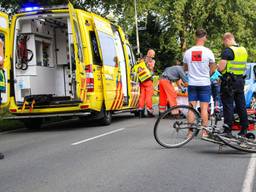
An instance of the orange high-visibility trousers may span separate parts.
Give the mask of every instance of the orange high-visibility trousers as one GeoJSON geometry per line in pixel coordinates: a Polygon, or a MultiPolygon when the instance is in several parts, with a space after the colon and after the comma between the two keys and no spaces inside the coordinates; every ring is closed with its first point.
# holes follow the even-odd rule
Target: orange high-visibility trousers
{"type": "Polygon", "coordinates": [[[171,107],[177,105],[177,100],[176,102],[177,94],[172,84],[169,80],[165,79],[160,79],[159,82],[159,112],[163,112],[167,109],[166,108],[168,102],[171,107]]]}
{"type": "Polygon", "coordinates": [[[141,83],[140,84],[140,95],[138,107],[140,111],[141,110],[144,109],[145,104],[146,102],[146,108],[151,111],[152,109],[152,98],[154,91],[153,85],[153,81],[151,80],[147,80],[141,83]]]}

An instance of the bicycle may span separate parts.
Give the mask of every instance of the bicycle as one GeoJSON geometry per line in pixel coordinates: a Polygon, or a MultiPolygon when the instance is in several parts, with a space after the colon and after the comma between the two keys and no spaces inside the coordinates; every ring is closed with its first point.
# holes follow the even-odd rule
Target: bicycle
{"type": "MultiPolygon", "coordinates": [[[[200,131],[204,129],[208,133],[209,137],[203,138],[202,139],[219,145],[219,150],[221,150],[224,145],[228,146],[232,148],[240,151],[252,153],[256,153],[256,142],[255,137],[251,139],[251,136],[250,138],[239,136],[234,135],[233,137],[229,138],[221,134],[222,131],[220,127],[217,126],[218,122],[221,121],[220,115],[216,112],[210,115],[210,126],[206,127],[201,127],[201,119],[200,115],[198,111],[192,107],[187,105],[179,105],[171,108],[159,116],[154,126],[154,137],[158,144],[166,148],[177,148],[182,146],[186,144],[199,134],[200,131]]],[[[250,122],[256,122],[255,119],[250,119],[250,122]]],[[[247,135],[254,135],[252,132],[247,135]]]]}

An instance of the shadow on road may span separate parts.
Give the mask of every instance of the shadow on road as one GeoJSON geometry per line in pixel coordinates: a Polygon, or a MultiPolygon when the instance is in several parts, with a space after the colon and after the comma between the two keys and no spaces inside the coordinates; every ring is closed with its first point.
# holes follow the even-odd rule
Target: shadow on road
{"type": "Polygon", "coordinates": [[[217,157],[215,156],[226,158],[228,155],[228,157],[241,158],[251,158],[251,153],[248,153],[244,152],[229,148],[228,146],[223,146],[223,147],[219,152],[219,146],[217,145],[211,144],[207,144],[204,142],[196,142],[198,143],[189,144],[179,148],[175,148],[171,149],[164,148],[160,146],[155,146],[152,148],[149,149],[153,150],[157,150],[160,152],[165,152],[163,153],[169,152],[174,153],[172,152],[179,153],[193,153],[197,154],[201,156],[203,155],[212,156],[215,158],[217,157]]]}
{"type": "MultiPolygon", "coordinates": [[[[43,124],[41,128],[38,128],[36,127],[32,129],[24,128],[16,130],[11,131],[9,134],[14,133],[35,132],[41,132],[60,131],[71,131],[77,129],[92,128],[96,128],[105,127],[101,125],[100,124],[99,120],[84,120],[78,118],[74,118],[74,119],[61,120],[57,121],[49,122],[43,124]]],[[[118,123],[124,121],[131,119],[135,119],[134,115],[132,114],[117,114],[119,115],[114,115],[112,118],[112,124],[118,123]]]]}

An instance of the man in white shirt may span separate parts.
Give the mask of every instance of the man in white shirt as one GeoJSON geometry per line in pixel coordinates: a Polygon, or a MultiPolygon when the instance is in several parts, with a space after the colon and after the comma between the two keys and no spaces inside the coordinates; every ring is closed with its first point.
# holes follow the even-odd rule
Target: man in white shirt
{"type": "MultiPolygon", "coordinates": [[[[185,52],[183,60],[184,64],[188,71],[188,96],[189,102],[194,108],[199,100],[200,106],[201,112],[200,110],[202,121],[202,126],[207,128],[208,124],[208,105],[210,101],[211,92],[210,81],[210,74],[212,74],[216,68],[214,55],[212,51],[208,48],[204,46],[207,39],[207,32],[203,29],[198,29],[195,34],[196,38],[196,44],[185,52]]],[[[191,115],[189,115],[189,121],[193,122],[195,118],[191,115]]],[[[202,135],[203,137],[207,136],[207,132],[203,131],[202,135]]]]}

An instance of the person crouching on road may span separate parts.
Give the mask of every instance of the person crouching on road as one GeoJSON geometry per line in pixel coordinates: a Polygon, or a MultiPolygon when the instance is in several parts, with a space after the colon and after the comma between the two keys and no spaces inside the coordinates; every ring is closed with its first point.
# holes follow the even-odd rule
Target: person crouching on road
{"type": "MultiPolygon", "coordinates": [[[[177,94],[172,84],[172,82],[177,82],[181,79],[185,85],[188,81],[188,80],[184,71],[184,70],[183,66],[174,65],[176,66],[167,67],[162,74],[159,81],[159,115],[166,111],[167,106],[167,102],[170,106],[171,107],[177,105],[177,94]]],[[[178,86],[181,86],[179,85],[181,84],[177,83],[178,86]]]]}
{"type": "MultiPolygon", "coordinates": [[[[140,117],[144,117],[144,109],[146,103],[146,108],[148,116],[149,117],[154,117],[153,110],[152,98],[154,93],[153,82],[151,78],[149,79],[144,81],[140,83],[140,95],[138,108],[140,117]]],[[[155,55],[155,51],[153,49],[149,49],[146,56],[143,59],[145,62],[149,70],[153,73],[154,70],[155,60],[153,59],[155,55]]]]}

